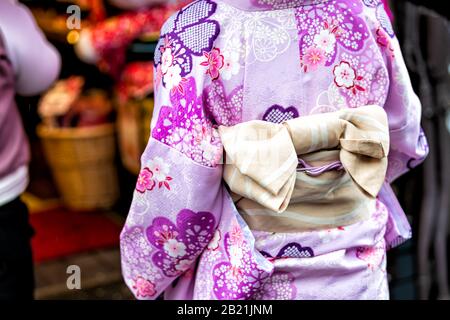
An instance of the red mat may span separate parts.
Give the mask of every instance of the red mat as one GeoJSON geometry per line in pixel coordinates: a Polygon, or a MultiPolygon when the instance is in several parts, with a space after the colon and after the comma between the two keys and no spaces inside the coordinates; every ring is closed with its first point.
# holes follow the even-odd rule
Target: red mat
{"type": "Polygon", "coordinates": [[[48,211],[30,214],[30,220],[31,224],[35,230],[35,235],[32,240],[33,253],[35,262],[40,262],[90,250],[104,248],[118,245],[121,226],[104,213],[98,212],[77,212],[69,211],[63,208],[59,208],[48,211]]]}

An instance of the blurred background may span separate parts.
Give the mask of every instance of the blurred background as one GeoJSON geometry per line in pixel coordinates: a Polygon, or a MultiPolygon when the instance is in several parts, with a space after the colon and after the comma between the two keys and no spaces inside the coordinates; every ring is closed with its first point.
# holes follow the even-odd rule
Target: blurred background
{"type": "MultiPolygon", "coordinates": [[[[120,270],[119,233],[127,215],[139,167],[139,159],[147,141],[153,106],[152,60],[160,28],[167,17],[190,1],[170,1],[162,5],[147,5],[152,1],[88,0],[21,0],[32,12],[39,26],[62,56],[62,67],[58,82],[43,95],[32,97],[16,97],[31,146],[30,184],[22,199],[29,206],[31,223],[35,231],[32,242],[35,265],[36,299],[132,299],[132,295],[123,283],[120,270]],[[78,265],[81,270],[81,290],[71,290],[66,287],[68,265],[78,265]]],[[[424,164],[395,182],[395,190],[413,227],[413,239],[388,253],[388,270],[392,299],[450,299],[448,274],[450,194],[450,29],[448,21],[450,13],[445,1],[393,0],[387,2],[391,15],[415,89],[423,104],[423,127],[429,140],[430,154],[424,164]]]]}

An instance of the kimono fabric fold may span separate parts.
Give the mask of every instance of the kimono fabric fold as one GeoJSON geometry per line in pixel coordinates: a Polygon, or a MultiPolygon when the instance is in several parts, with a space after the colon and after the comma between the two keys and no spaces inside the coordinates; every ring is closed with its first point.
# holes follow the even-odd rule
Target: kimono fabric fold
{"type": "Polygon", "coordinates": [[[389,149],[389,136],[386,112],[378,106],[363,106],[356,109],[346,109],[335,112],[297,118],[278,124],[255,120],[229,127],[219,126],[219,131],[226,155],[223,177],[233,193],[233,197],[238,199],[237,207],[252,230],[275,232],[294,232],[343,226],[368,218],[370,202],[374,201],[383,184],[387,168],[387,157],[389,149]]]}

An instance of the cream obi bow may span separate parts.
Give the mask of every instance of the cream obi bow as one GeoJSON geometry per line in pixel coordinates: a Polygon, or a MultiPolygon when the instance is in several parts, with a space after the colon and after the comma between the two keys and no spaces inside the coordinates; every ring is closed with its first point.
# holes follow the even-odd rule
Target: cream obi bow
{"type": "MultiPolygon", "coordinates": [[[[257,120],[246,122],[230,127],[220,126],[219,131],[226,154],[226,160],[223,177],[233,193],[247,199],[244,206],[248,209],[265,208],[271,215],[282,213],[288,209],[290,218],[297,210],[299,215],[318,216],[325,214],[327,205],[334,222],[323,224],[329,226],[341,223],[336,217],[354,212],[364,199],[372,199],[376,197],[384,181],[387,168],[387,158],[389,147],[389,132],[386,112],[381,107],[369,105],[352,109],[343,109],[336,112],[313,115],[297,118],[278,124],[257,120]],[[331,170],[322,174],[313,174],[313,170],[308,170],[308,166],[302,168],[299,164],[305,164],[305,160],[314,165],[338,162],[344,170],[331,170]],[[348,182],[352,182],[352,188],[344,188],[345,174],[348,178],[348,182]],[[359,194],[355,195],[355,189],[359,194]]],[[[349,223],[356,220],[350,218],[349,223]]],[[[291,224],[287,219],[284,223],[291,224]]],[[[310,226],[315,223],[305,223],[310,226]]]]}

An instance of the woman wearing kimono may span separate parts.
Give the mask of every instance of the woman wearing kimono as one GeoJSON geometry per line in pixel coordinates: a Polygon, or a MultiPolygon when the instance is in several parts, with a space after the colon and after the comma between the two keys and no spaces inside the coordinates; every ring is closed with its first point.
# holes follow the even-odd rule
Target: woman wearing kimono
{"type": "MultiPolygon", "coordinates": [[[[413,91],[397,40],[382,2],[376,0],[196,0],[172,16],[163,27],[155,58],[155,108],[150,139],[141,159],[141,168],[129,215],[121,236],[122,269],[125,281],[138,299],[154,299],[164,292],[165,299],[389,299],[386,269],[386,250],[398,245],[411,237],[410,226],[390,187],[392,181],[423,160],[427,153],[426,140],[420,128],[421,105],[413,91]],[[372,199],[352,221],[318,217],[320,210],[305,218],[291,209],[293,200],[303,188],[296,188],[301,174],[304,183],[336,172],[349,173],[357,189],[372,199]],[[271,145],[272,140],[247,139],[252,143],[240,148],[233,128],[248,129],[253,126],[267,126],[292,138],[295,149],[294,175],[288,178],[290,186],[280,202],[278,196],[287,184],[276,179],[266,183],[275,162],[269,161],[264,168],[262,187],[273,191],[269,198],[252,197],[247,184],[258,181],[251,173],[259,168],[246,153],[261,148],[284,146],[285,140],[271,145]],[[340,154],[340,160],[317,168],[307,163],[316,160],[307,153],[321,148],[340,154]],[[315,125],[321,127],[320,136],[313,135],[304,152],[298,151],[303,138],[295,141],[295,130],[315,125]],[[242,174],[244,183],[231,183],[235,177],[223,162],[226,154],[236,161],[235,173],[242,174]],[[337,124],[339,133],[335,139],[323,132],[322,122],[337,124]],[[377,121],[366,121],[372,111],[377,121]],[[369,148],[365,148],[361,141],[372,141],[369,148]],[[317,136],[325,139],[317,144],[317,136]],[[379,167],[366,166],[370,162],[379,167]],[[366,129],[359,125],[365,121],[366,129]],[[369,156],[376,160],[367,162],[369,156]]],[[[332,201],[327,203],[331,213],[335,212],[332,201]]],[[[287,147],[278,149],[282,155],[287,147]]]]}

